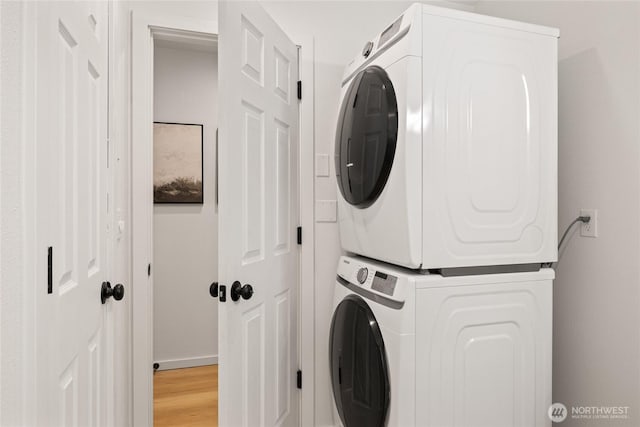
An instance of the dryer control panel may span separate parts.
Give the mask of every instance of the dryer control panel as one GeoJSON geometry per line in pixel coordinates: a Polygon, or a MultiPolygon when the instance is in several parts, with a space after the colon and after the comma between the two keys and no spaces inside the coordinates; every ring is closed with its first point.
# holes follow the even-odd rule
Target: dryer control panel
{"type": "Polygon", "coordinates": [[[384,52],[390,51],[391,46],[394,46],[394,52],[390,54],[384,62],[391,64],[406,56],[421,56],[422,52],[422,5],[418,4],[413,4],[404,14],[397,18],[385,28],[382,32],[377,34],[365,42],[361,51],[352,61],[347,64],[343,77],[342,85],[345,86],[352,77],[367,66],[384,52]]]}

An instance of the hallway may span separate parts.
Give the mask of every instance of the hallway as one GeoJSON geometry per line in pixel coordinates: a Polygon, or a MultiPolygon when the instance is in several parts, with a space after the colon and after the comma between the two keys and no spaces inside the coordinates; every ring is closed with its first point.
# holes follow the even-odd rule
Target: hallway
{"type": "Polygon", "coordinates": [[[172,427],[176,426],[189,427],[217,427],[218,423],[218,364],[199,367],[161,371],[157,371],[154,375],[154,427],[172,427]]]}

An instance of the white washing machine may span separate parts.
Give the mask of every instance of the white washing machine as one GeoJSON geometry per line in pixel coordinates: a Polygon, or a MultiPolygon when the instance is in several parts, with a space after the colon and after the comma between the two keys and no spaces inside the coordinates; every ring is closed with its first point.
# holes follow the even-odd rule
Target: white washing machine
{"type": "Polygon", "coordinates": [[[537,272],[453,277],[425,275],[356,257],[342,257],[339,262],[330,335],[330,370],[336,417],[334,424],[345,427],[442,427],[446,426],[537,427],[552,425],[546,413],[551,403],[552,329],[552,291],[553,269],[543,269],[537,272]]]}
{"type": "Polygon", "coordinates": [[[556,261],[557,254],[557,30],[539,26],[426,5],[414,5],[364,47],[363,53],[348,65],[344,76],[336,136],[335,159],[339,191],[338,209],[341,243],[346,251],[414,269],[425,269],[538,263],[556,261]]]}

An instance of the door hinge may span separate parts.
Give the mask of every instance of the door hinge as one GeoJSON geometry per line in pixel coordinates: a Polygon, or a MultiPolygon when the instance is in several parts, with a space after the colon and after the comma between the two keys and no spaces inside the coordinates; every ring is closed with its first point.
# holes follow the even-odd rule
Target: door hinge
{"type": "Polygon", "coordinates": [[[297,387],[298,389],[302,389],[302,372],[301,370],[297,370],[296,377],[296,381],[297,387]]]}
{"type": "Polygon", "coordinates": [[[302,227],[300,226],[298,227],[297,228],[297,244],[300,245],[302,244],[302,227]]]}
{"type": "Polygon", "coordinates": [[[151,275],[151,264],[149,263],[147,267],[147,274],[149,278],[151,275]]]}
{"type": "Polygon", "coordinates": [[[300,101],[302,98],[302,82],[299,80],[297,83],[297,97],[300,101]]]}
{"type": "Polygon", "coordinates": [[[47,251],[48,252],[47,257],[47,293],[52,295],[53,291],[53,248],[54,247],[50,246],[47,251]]]}

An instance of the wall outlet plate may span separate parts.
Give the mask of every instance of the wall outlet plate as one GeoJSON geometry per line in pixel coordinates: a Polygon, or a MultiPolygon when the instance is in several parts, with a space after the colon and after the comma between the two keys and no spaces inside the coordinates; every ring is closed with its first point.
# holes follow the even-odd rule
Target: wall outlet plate
{"type": "Polygon", "coordinates": [[[316,171],[316,177],[329,177],[330,173],[329,158],[329,154],[316,154],[316,165],[315,163],[316,171]]]}
{"type": "Polygon", "coordinates": [[[580,235],[584,237],[589,237],[598,238],[598,209],[581,209],[580,216],[588,216],[592,219],[587,223],[581,223],[580,235]]]}
{"type": "Polygon", "coordinates": [[[337,200],[316,200],[315,205],[315,218],[316,222],[337,222],[337,200]]]}

